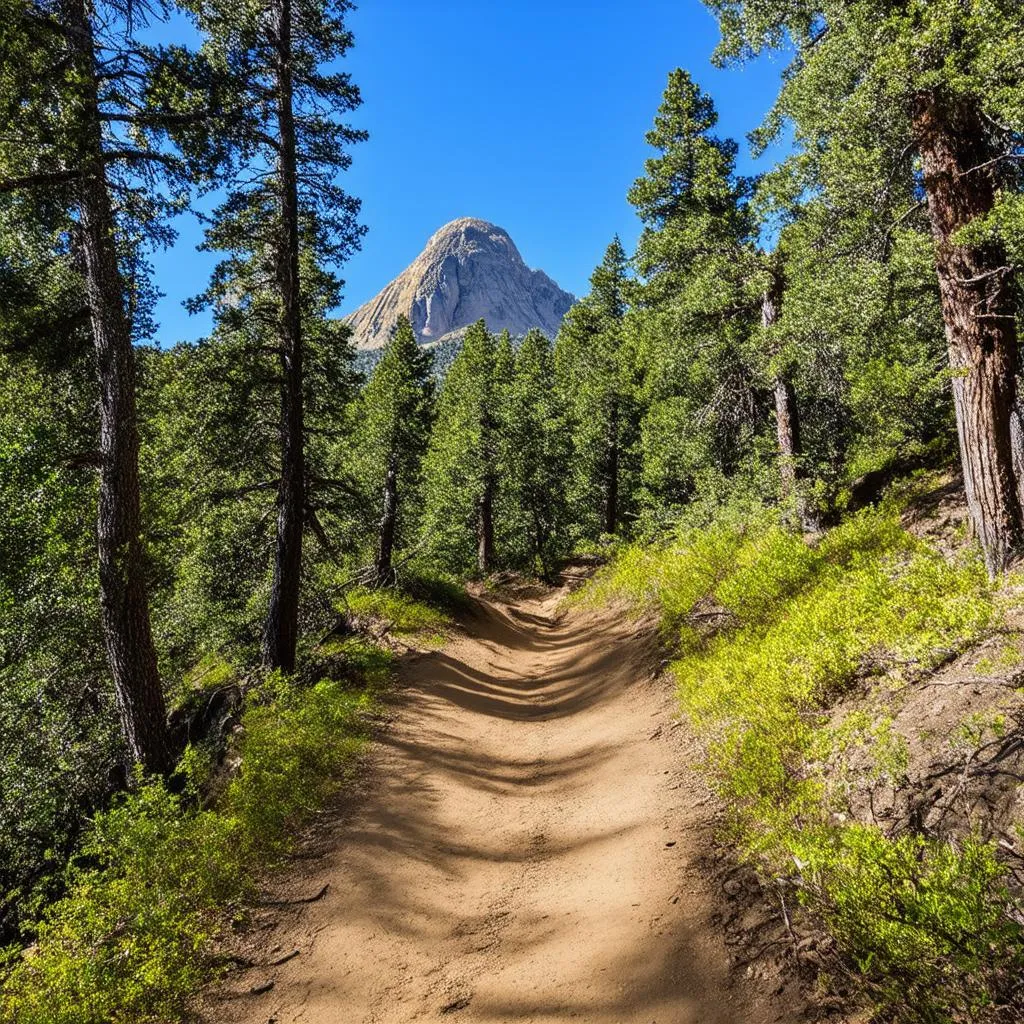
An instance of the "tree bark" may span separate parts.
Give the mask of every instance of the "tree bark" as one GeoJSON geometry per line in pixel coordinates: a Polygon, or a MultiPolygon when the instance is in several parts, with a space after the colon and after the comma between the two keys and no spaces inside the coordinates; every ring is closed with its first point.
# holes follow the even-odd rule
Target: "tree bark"
{"type": "Polygon", "coordinates": [[[493,479],[487,478],[478,502],[477,532],[478,550],[478,568],[481,574],[488,573],[493,564],[494,552],[494,533],[493,512],[495,492],[495,485],[493,479]]]}
{"type": "Polygon", "coordinates": [[[391,576],[396,527],[398,502],[397,483],[397,458],[393,452],[389,457],[383,492],[383,505],[379,536],[378,552],[376,562],[376,575],[378,584],[385,584],[391,576]]]}
{"type": "Polygon", "coordinates": [[[279,196],[279,218],[276,260],[281,306],[279,349],[282,375],[280,429],[281,461],[274,574],[263,642],[264,665],[291,673],[295,669],[304,523],[305,489],[303,384],[303,346],[301,316],[301,286],[299,264],[299,226],[297,166],[292,77],[292,0],[276,0],[275,13],[277,54],[276,92],[279,151],[277,181],[279,196]]]}
{"type": "Polygon", "coordinates": [[[615,534],[618,522],[619,462],[619,411],[618,402],[613,398],[610,412],[606,454],[606,464],[604,532],[610,535],[615,534]]]}
{"type": "Polygon", "coordinates": [[[145,552],[141,532],[139,453],[135,387],[135,361],[130,324],[125,307],[126,291],[116,251],[116,226],[105,172],[92,27],[84,0],[68,0],[69,39],[76,48],[80,72],[80,141],[83,163],[78,197],[81,254],[100,386],[100,480],[97,527],[101,617],[106,651],[114,685],[119,713],[130,756],[148,772],[165,773],[173,766],[165,703],[153,644],[145,572],[145,552]]]}
{"type": "Polygon", "coordinates": [[[1018,499],[1024,516],[1024,411],[1021,406],[1020,386],[1018,382],[1016,400],[1010,414],[1010,429],[1012,462],[1016,481],[1018,499]]]}
{"type": "MultiPolygon", "coordinates": [[[[780,500],[787,515],[791,517],[790,509],[794,508],[798,527],[807,532],[814,531],[817,527],[801,485],[804,475],[800,461],[803,454],[798,407],[795,390],[791,381],[786,373],[780,372],[775,377],[773,389],[775,404],[780,480],[780,500]]],[[[784,292],[784,278],[777,268],[772,274],[772,282],[762,298],[762,327],[767,330],[777,323],[781,310],[784,292]]]]}
{"type": "Polygon", "coordinates": [[[1017,342],[1010,267],[1003,247],[995,242],[982,245],[956,244],[956,232],[993,208],[997,190],[996,167],[989,163],[995,155],[978,111],[964,101],[948,101],[931,89],[916,96],[914,115],[915,139],[919,150],[934,242],[966,495],[971,518],[983,550],[986,565],[992,576],[1005,569],[1020,551],[1024,540],[1024,525],[1013,464],[1010,419],[1016,399],[1017,342]]]}

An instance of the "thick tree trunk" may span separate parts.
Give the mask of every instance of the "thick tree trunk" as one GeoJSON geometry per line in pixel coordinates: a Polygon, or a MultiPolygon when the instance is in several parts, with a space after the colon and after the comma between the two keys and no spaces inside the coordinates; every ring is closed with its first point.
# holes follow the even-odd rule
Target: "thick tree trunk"
{"type": "Polygon", "coordinates": [[[606,456],[606,466],[604,532],[611,535],[616,533],[618,522],[619,464],[619,411],[618,402],[613,400],[610,412],[606,456]]]}
{"type": "Polygon", "coordinates": [[[274,574],[263,643],[264,665],[291,673],[295,668],[305,507],[303,379],[303,348],[301,326],[301,287],[299,265],[299,223],[295,132],[292,78],[292,19],[291,0],[276,0],[275,13],[278,56],[277,77],[278,166],[279,216],[277,247],[277,273],[282,307],[279,344],[282,377],[280,429],[281,461],[274,574]]]}
{"type": "MultiPolygon", "coordinates": [[[[780,497],[784,510],[794,509],[798,526],[805,531],[813,531],[817,526],[802,488],[803,473],[801,464],[802,450],[799,415],[794,386],[786,374],[778,373],[773,386],[775,404],[780,480],[780,497]]],[[[784,280],[780,271],[774,271],[772,277],[772,282],[762,299],[762,326],[767,330],[777,322],[780,315],[784,291],[784,280]]]]}
{"type": "Polygon", "coordinates": [[[385,584],[392,574],[392,562],[395,539],[398,503],[396,458],[393,453],[389,458],[383,490],[383,504],[376,564],[376,576],[379,584],[385,584]]]}
{"type": "Polygon", "coordinates": [[[994,155],[978,112],[967,104],[946,102],[933,90],[918,95],[914,115],[914,129],[921,160],[933,237],[952,378],[952,386],[967,501],[973,525],[980,540],[988,570],[993,575],[1005,569],[1023,547],[1024,525],[1013,465],[1010,419],[1016,400],[1017,339],[1011,282],[1012,270],[1000,244],[962,245],[954,243],[955,232],[992,209],[996,193],[994,155]]]}
{"type": "Polygon", "coordinates": [[[70,0],[66,9],[71,31],[67,37],[77,45],[81,75],[81,144],[84,158],[79,198],[81,251],[100,385],[100,445],[101,461],[97,527],[101,614],[104,639],[124,735],[132,758],[148,772],[165,773],[173,766],[165,706],[151,630],[141,529],[134,353],[125,302],[126,292],[115,245],[116,229],[106,178],[98,104],[92,26],[83,0],[70,0]]]}

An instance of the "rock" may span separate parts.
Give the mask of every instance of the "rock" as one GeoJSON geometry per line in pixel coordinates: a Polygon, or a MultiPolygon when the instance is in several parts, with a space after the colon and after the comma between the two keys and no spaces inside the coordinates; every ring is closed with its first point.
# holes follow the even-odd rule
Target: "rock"
{"type": "Polygon", "coordinates": [[[536,327],[553,339],[564,315],[575,300],[542,271],[529,269],[506,230],[477,218],[462,218],[445,225],[432,236],[421,255],[374,298],[344,319],[354,330],[353,342],[358,349],[379,349],[387,343],[399,314],[408,316],[421,344],[432,345],[459,337],[469,325],[482,318],[493,333],[506,329],[517,337],[536,327]]]}

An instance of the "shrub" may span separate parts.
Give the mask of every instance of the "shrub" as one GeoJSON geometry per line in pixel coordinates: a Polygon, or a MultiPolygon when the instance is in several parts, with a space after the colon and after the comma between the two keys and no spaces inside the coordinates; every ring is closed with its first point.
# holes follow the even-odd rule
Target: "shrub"
{"type": "Polygon", "coordinates": [[[205,753],[190,747],[179,772],[186,781],[185,795],[174,795],[159,781],[146,782],[95,817],[66,877],[66,896],[50,905],[38,927],[36,944],[23,954],[11,949],[0,960],[0,1020],[32,1024],[154,1024],[180,1017],[190,994],[212,974],[208,944],[222,929],[227,911],[251,891],[260,872],[293,847],[299,826],[344,782],[365,739],[367,714],[391,664],[390,656],[363,642],[352,642],[343,651],[363,686],[357,689],[332,679],[305,688],[276,674],[248,695],[239,745],[241,766],[215,809],[199,809],[198,787],[210,769],[205,753]]]}

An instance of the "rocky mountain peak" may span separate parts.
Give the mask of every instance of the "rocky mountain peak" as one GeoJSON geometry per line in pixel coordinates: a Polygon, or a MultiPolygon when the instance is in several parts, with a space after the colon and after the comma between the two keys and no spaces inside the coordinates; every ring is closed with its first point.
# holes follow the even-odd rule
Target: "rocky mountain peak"
{"type": "Polygon", "coordinates": [[[518,336],[535,327],[553,337],[574,299],[542,271],[529,269],[507,231],[479,218],[463,217],[446,224],[429,239],[421,255],[374,298],[345,319],[353,328],[356,347],[362,349],[383,348],[399,315],[407,315],[422,345],[432,344],[456,337],[475,321],[484,318],[492,331],[508,330],[518,336]]]}

